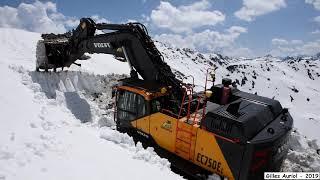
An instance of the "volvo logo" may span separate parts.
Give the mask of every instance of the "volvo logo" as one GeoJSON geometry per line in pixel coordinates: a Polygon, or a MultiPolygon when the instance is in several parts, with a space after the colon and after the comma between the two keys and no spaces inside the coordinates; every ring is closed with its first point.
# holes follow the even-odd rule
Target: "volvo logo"
{"type": "Polygon", "coordinates": [[[149,138],[149,136],[143,132],[138,130],[137,129],[137,133],[145,137],[145,138],[149,138]]]}
{"type": "Polygon", "coordinates": [[[111,47],[110,43],[93,43],[95,48],[111,48],[111,47]]]}

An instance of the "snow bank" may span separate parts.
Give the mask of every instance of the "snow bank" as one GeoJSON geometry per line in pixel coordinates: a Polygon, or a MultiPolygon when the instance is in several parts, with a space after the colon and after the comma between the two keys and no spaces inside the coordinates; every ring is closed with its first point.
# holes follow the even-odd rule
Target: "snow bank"
{"type": "Polygon", "coordinates": [[[290,149],[286,159],[282,167],[282,171],[289,172],[319,172],[320,170],[320,151],[319,147],[316,142],[316,140],[311,140],[301,134],[295,130],[295,131],[292,132],[289,143],[289,149],[290,149]]]}
{"type": "Polygon", "coordinates": [[[156,165],[161,169],[165,168],[164,167],[168,168],[170,167],[170,163],[165,159],[161,158],[155,153],[153,148],[151,147],[146,148],[148,149],[144,149],[141,143],[139,142],[135,145],[133,138],[126,134],[120,133],[118,131],[102,128],[100,136],[104,139],[111,141],[123,147],[129,151],[133,158],[134,159],[142,160],[156,165]]]}

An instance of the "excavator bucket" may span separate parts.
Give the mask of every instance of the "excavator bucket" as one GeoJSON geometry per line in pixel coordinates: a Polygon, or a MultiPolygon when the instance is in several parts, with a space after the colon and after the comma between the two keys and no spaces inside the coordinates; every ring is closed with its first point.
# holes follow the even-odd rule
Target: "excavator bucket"
{"type": "Polygon", "coordinates": [[[48,71],[50,69],[56,70],[56,68],[60,68],[69,67],[74,61],[71,57],[71,53],[69,39],[65,34],[61,35],[47,34],[43,34],[42,37],[43,39],[38,41],[36,49],[36,69],[37,71],[42,70],[48,71]]]}

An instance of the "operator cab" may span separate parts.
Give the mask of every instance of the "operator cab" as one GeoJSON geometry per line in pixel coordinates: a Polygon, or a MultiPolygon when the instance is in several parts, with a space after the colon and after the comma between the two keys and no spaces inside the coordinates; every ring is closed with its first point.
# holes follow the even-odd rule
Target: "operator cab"
{"type": "MultiPolygon", "coordinates": [[[[137,79],[128,78],[128,79],[121,80],[121,84],[117,86],[116,91],[116,104],[115,119],[119,125],[124,126],[130,127],[132,126],[131,122],[144,117],[160,112],[169,116],[173,118],[178,119],[184,117],[188,114],[188,99],[182,104],[180,100],[175,99],[171,91],[171,87],[166,86],[162,85],[157,82],[148,81],[137,79]]],[[[196,111],[198,100],[194,94],[193,100],[190,103],[189,113],[193,113],[196,111]]],[[[202,108],[202,104],[198,106],[198,110],[202,108]]]]}
{"type": "Polygon", "coordinates": [[[170,106],[167,102],[167,99],[170,98],[170,88],[159,84],[154,82],[149,82],[143,81],[139,79],[123,79],[121,85],[116,86],[116,101],[115,118],[117,123],[121,123],[121,127],[128,127],[128,128],[132,126],[131,122],[138,119],[143,118],[152,114],[159,112],[163,109],[168,108],[170,106]]]}

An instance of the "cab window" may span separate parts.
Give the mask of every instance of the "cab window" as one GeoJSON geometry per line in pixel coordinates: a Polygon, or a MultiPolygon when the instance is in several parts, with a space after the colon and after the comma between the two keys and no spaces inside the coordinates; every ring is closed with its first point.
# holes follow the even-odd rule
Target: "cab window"
{"type": "Polygon", "coordinates": [[[147,111],[146,107],[147,105],[146,101],[143,96],[139,95],[137,95],[137,118],[143,117],[147,115],[147,111]]]}
{"type": "Polygon", "coordinates": [[[179,107],[178,102],[177,104],[175,100],[172,100],[170,96],[163,96],[156,98],[151,101],[151,111],[152,115],[154,113],[161,112],[171,116],[176,117],[179,112],[179,107]]]}
{"type": "Polygon", "coordinates": [[[143,96],[127,91],[118,91],[117,104],[117,113],[118,117],[116,117],[120,120],[131,121],[147,115],[146,104],[146,102],[143,96]]]}
{"type": "Polygon", "coordinates": [[[136,94],[132,93],[128,91],[119,91],[119,94],[117,102],[117,107],[118,119],[130,121],[135,119],[136,117],[136,104],[135,102],[136,94]]]}
{"type": "Polygon", "coordinates": [[[155,99],[151,101],[151,113],[155,113],[160,111],[161,109],[161,104],[159,100],[157,99],[155,99]]]}

